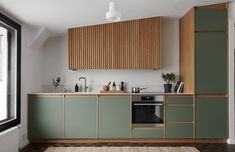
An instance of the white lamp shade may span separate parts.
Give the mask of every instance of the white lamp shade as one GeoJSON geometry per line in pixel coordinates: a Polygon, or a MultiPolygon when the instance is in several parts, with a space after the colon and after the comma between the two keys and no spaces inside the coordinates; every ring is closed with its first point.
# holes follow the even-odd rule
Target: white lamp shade
{"type": "Polygon", "coordinates": [[[120,21],[121,17],[121,13],[117,10],[117,5],[115,1],[110,1],[109,4],[109,10],[106,14],[106,19],[111,22],[115,22],[120,21]]]}

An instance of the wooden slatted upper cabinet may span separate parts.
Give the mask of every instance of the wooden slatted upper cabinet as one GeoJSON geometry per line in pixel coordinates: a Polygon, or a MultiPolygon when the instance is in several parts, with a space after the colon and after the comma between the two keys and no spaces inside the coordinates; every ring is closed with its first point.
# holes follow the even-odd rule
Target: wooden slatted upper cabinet
{"type": "Polygon", "coordinates": [[[68,29],[68,37],[69,69],[73,70],[80,69],[160,69],[160,49],[161,17],[152,17],[154,18],[149,18],[115,23],[99,25],[76,28],[68,29]]]}

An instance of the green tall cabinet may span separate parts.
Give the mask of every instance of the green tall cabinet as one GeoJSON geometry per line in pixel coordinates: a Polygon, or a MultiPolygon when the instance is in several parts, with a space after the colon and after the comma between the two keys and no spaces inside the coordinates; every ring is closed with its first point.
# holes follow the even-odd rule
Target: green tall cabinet
{"type": "Polygon", "coordinates": [[[47,96],[29,95],[28,98],[28,135],[29,139],[50,139],[63,138],[63,96],[47,96]]]}
{"type": "Polygon", "coordinates": [[[193,7],[180,21],[180,79],[185,82],[184,92],[195,93],[195,138],[209,138],[226,139],[228,130],[227,128],[228,124],[228,112],[227,108],[228,104],[227,98],[228,76],[228,66],[227,29],[227,3],[225,3],[207,6],[193,7]]]}
{"type": "Polygon", "coordinates": [[[197,95],[195,103],[196,103],[196,138],[212,138],[227,139],[227,121],[228,117],[227,112],[227,96],[226,98],[227,90],[227,28],[227,9],[196,9],[195,16],[195,28],[196,32],[195,37],[196,71],[196,85],[195,91],[197,95]]]}
{"type": "Polygon", "coordinates": [[[196,9],[195,15],[195,28],[196,32],[195,37],[196,71],[196,93],[211,94],[227,94],[227,29],[227,10],[216,9],[204,10],[196,9]]]}
{"type": "Polygon", "coordinates": [[[100,96],[99,99],[99,138],[130,138],[130,97],[128,96],[100,96]]]}
{"type": "Polygon", "coordinates": [[[97,97],[95,96],[66,96],[65,99],[64,121],[65,129],[65,138],[96,138],[96,134],[97,122],[96,118],[97,112],[97,97]]]}

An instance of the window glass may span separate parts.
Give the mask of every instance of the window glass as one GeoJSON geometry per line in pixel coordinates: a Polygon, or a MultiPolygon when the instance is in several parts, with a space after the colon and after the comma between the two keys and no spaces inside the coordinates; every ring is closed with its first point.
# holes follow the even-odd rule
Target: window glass
{"type": "Polygon", "coordinates": [[[20,25],[0,13],[0,131],[2,131],[19,124],[20,122],[20,67],[21,33],[21,29],[20,25]]]}

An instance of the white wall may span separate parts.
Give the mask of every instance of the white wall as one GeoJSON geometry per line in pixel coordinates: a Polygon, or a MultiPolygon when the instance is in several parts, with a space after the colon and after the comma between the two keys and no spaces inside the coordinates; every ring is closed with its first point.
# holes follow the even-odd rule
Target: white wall
{"type": "Polygon", "coordinates": [[[0,152],[18,152],[19,147],[23,147],[28,144],[27,135],[27,94],[30,92],[40,92],[42,91],[41,87],[42,81],[42,59],[43,61],[42,51],[38,50],[34,50],[29,47],[29,45],[33,37],[33,34],[36,29],[24,24],[20,24],[22,25],[22,35],[21,66],[21,128],[19,129],[17,128],[8,132],[9,133],[1,133],[0,136],[0,152]],[[1,148],[4,147],[4,149],[1,148]]]}
{"type": "Polygon", "coordinates": [[[30,48],[29,45],[34,37],[33,37],[32,33],[34,33],[35,29],[27,25],[22,24],[22,44],[21,65],[21,125],[22,123],[20,130],[20,147],[24,146],[28,143],[27,138],[27,94],[31,92],[41,92],[42,90],[42,79],[43,75],[42,72],[43,54],[41,50],[35,50],[30,48]]]}
{"type": "Polygon", "coordinates": [[[49,91],[53,91],[52,82],[52,76],[61,76],[63,80],[63,84],[67,87],[74,91],[74,87],[78,80],[79,76],[85,76],[88,81],[88,86],[90,87],[90,91],[95,92],[99,91],[102,85],[106,84],[110,81],[115,81],[120,83],[122,81],[126,82],[130,92],[130,86],[135,86],[148,87],[147,92],[152,91],[163,91],[163,82],[161,78],[162,72],[173,72],[179,74],[179,19],[170,19],[164,18],[162,25],[162,69],[157,71],[151,70],[80,70],[74,71],[68,70],[68,56],[67,35],[62,37],[51,38],[45,43],[43,49],[44,57],[43,64],[44,62],[43,81],[43,88],[45,92],[49,91]]]}
{"type": "Polygon", "coordinates": [[[1,133],[0,134],[0,152],[18,152],[19,146],[19,131],[18,127],[13,127],[15,128],[12,128],[8,130],[1,133]]]}
{"type": "Polygon", "coordinates": [[[235,92],[234,87],[234,67],[234,61],[235,37],[235,32],[234,28],[235,18],[235,2],[231,3],[229,3],[228,17],[229,19],[228,27],[229,45],[228,55],[229,61],[229,98],[229,138],[228,143],[233,144],[235,144],[235,114],[234,116],[235,111],[234,96],[235,92]]]}

